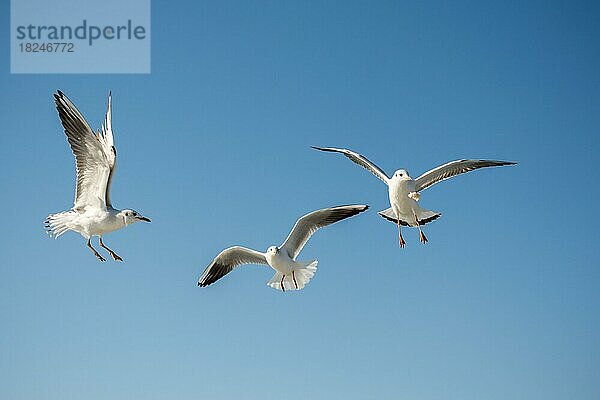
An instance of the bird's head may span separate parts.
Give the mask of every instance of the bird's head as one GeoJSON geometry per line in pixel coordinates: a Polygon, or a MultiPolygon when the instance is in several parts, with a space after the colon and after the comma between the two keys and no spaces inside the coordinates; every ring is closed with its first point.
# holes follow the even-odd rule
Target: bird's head
{"type": "Polygon", "coordinates": [[[277,246],[270,246],[267,250],[267,254],[274,255],[278,253],[279,249],[277,246]]]}
{"type": "Polygon", "coordinates": [[[398,169],[400,170],[396,170],[393,176],[393,180],[394,179],[402,180],[411,179],[407,171],[403,169],[398,169]]]}
{"type": "Polygon", "coordinates": [[[152,221],[148,218],[141,215],[141,214],[134,210],[129,209],[125,209],[121,211],[120,211],[118,215],[122,218],[126,226],[140,221],[146,222],[150,222],[152,221]]]}

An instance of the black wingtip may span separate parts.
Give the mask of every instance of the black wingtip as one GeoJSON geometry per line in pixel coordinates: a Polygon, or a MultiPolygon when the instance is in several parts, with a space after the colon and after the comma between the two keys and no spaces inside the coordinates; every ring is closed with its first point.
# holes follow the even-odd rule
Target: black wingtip
{"type": "Polygon", "coordinates": [[[359,214],[368,210],[369,208],[369,206],[367,205],[363,205],[362,207],[358,209],[355,215],[358,214],[359,214]]]}
{"type": "MultiPolygon", "coordinates": [[[[495,166],[501,166],[516,165],[517,163],[518,162],[509,161],[499,160],[501,161],[497,161],[493,160],[495,161],[491,161],[497,165],[495,166]]],[[[483,161],[487,161],[485,160],[480,160],[483,161]]]]}
{"type": "Polygon", "coordinates": [[[518,164],[516,163],[518,162],[508,161],[498,161],[495,166],[510,166],[518,164]]]}
{"type": "Polygon", "coordinates": [[[356,207],[362,211],[366,210],[371,206],[364,204],[345,204],[341,205],[338,205],[330,207],[331,208],[339,208],[356,207]]]}
{"type": "Polygon", "coordinates": [[[57,92],[53,94],[54,99],[57,107],[62,103],[64,103],[65,99],[67,98],[64,93],[60,90],[57,90],[57,92]]]}

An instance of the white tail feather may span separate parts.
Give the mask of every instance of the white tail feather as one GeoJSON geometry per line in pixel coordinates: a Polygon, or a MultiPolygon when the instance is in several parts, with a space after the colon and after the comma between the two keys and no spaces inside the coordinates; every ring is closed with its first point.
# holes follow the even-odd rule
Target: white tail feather
{"type": "Polygon", "coordinates": [[[441,213],[434,211],[423,209],[421,209],[419,213],[419,221],[423,221],[425,223],[432,221],[440,217],[441,213]]]}
{"type": "Polygon", "coordinates": [[[283,289],[281,285],[283,275],[278,271],[268,283],[267,281],[267,285],[277,290],[283,291],[294,290],[300,290],[307,284],[314,275],[317,269],[318,260],[314,260],[306,263],[303,267],[295,269],[293,274],[286,274],[283,280],[283,289]]]}
{"type": "Polygon", "coordinates": [[[46,233],[51,237],[56,239],[68,231],[72,229],[71,225],[72,219],[76,216],[76,212],[72,211],[66,211],[62,212],[48,215],[45,221],[45,225],[46,233]]]}
{"type": "MultiPolygon", "coordinates": [[[[424,225],[430,222],[435,220],[441,216],[441,213],[424,209],[419,210],[419,221],[420,225],[424,225]]],[[[391,207],[384,210],[378,212],[379,215],[388,220],[392,222],[397,223],[398,219],[395,213],[391,207]]],[[[405,221],[401,219],[400,224],[404,226],[417,226],[414,220],[405,221]]]]}

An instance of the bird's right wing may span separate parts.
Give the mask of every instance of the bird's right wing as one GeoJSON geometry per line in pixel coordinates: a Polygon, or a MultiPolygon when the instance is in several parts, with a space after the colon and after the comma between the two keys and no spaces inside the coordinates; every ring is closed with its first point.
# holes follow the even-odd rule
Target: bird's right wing
{"type": "Polygon", "coordinates": [[[328,147],[324,148],[320,147],[310,146],[314,149],[327,152],[335,152],[340,153],[344,155],[352,161],[357,164],[364,168],[370,172],[385,183],[389,185],[389,178],[384,171],[361,154],[352,151],[347,149],[343,149],[328,147]]]}
{"type": "Polygon", "coordinates": [[[368,205],[349,205],[347,206],[339,206],[317,210],[305,215],[298,219],[292,230],[285,241],[280,247],[285,250],[292,259],[296,258],[306,243],[310,238],[318,229],[358,214],[368,209],[368,205]]]}
{"type": "Polygon", "coordinates": [[[58,90],[54,97],[58,113],[72,151],[76,160],[76,170],[77,174],[75,199],[73,209],[82,210],[89,206],[106,209],[106,190],[111,170],[111,165],[103,146],[98,137],[94,133],[85,119],[68,97],[58,90]]]}
{"type": "Polygon", "coordinates": [[[232,271],[236,267],[245,264],[260,264],[269,265],[264,254],[251,249],[239,246],[234,246],[224,250],[216,256],[212,262],[208,265],[201,276],[198,281],[198,286],[208,286],[232,271]]]}
{"type": "Polygon", "coordinates": [[[112,119],[111,94],[109,91],[107,111],[101,130],[97,133],[97,137],[109,162],[110,171],[106,187],[105,196],[105,201],[107,206],[111,206],[110,193],[110,189],[116,166],[116,149],[114,145],[114,139],[112,129],[112,119]]]}

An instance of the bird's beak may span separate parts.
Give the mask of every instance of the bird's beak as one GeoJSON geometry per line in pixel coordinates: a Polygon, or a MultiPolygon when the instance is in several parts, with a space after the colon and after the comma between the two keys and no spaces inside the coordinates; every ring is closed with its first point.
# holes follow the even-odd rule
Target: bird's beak
{"type": "Polygon", "coordinates": [[[152,221],[148,218],[143,216],[141,216],[137,218],[141,221],[148,222],[148,223],[152,221]]]}

